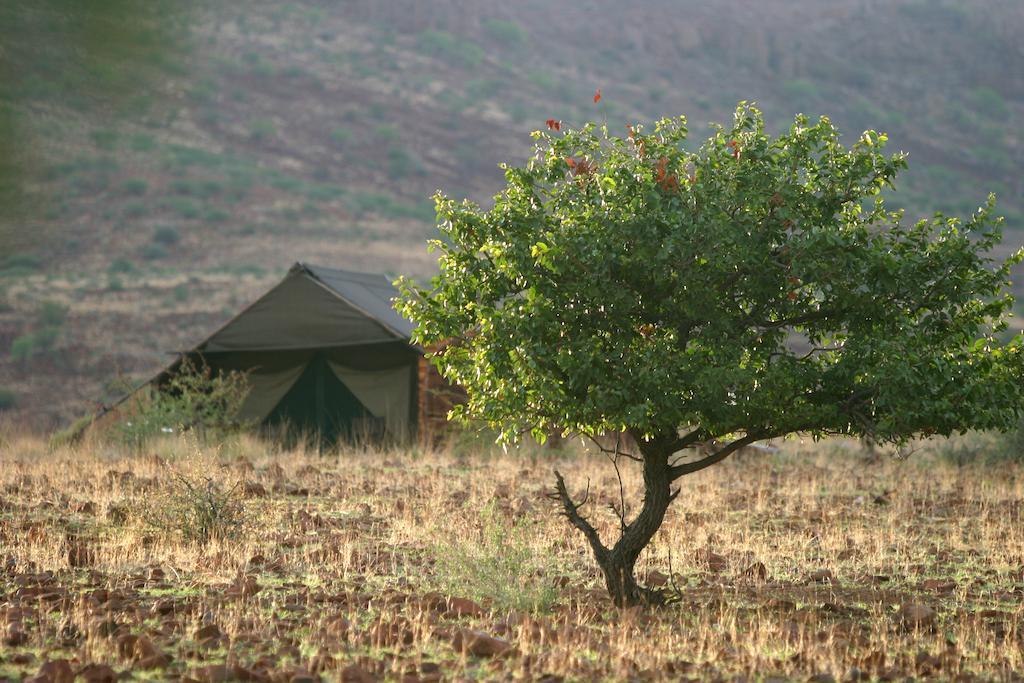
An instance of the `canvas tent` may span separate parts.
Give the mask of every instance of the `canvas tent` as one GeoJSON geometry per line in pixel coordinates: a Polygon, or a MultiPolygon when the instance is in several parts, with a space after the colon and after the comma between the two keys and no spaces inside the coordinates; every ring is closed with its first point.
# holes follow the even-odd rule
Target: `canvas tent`
{"type": "Polygon", "coordinates": [[[197,359],[215,371],[245,370],[251,387],[238,416],[273,434],[314,435],[325,445],[350,438],[369,438],[399,441],[412,437],[425,422],[436,420],[438,409],[427,393],[441,381],[423,361],[421,350],[410,343],[411,324],[391,308],[396,289],[385,276],[296,263],[281,282],[165,370],[151,384],[159,387],[185,358],[197,359]]]}

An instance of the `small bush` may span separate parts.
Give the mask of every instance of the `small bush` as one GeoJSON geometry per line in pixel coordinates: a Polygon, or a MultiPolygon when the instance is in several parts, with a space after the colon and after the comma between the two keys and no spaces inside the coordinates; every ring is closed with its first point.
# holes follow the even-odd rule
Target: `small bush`
{"type": "Polygon", "coordinates": [[[142,250],[141,255],[144,259],[152,261],[163,260],[169,256],[169,252],[164,245],[157,243],[149,243],[142,250]]]}
{"type": "Polygon", "coordinates": [[[524,518],[510,527],[507,521],[502,518],[493,504],[482,512],[479,537],[470,541],[457,541],[434,548],[434,579],[442,591],[488,603],[502,609],[542,612],[550,610],[557,596],[555,587],[539,578],[548,567],[544,558],[537,554],[529,544],[529,522],[524,518]]]}
{"type": "Polygon", "coordinates": [[[162,386],[150,388],[147,393],[140,392],[125,419],[113,427],[113,437],[120,442],[139,449],[152,438],[168,433],[185,430],[191,430],[204,437],[219,439],[244,429],[247,425],[237,419],[237,414],[248,392],[248,383],[245,373],[237,372],[215,373],[208,367],[185,358],[162,386]]]}
{"type": "Polygon", "coordinates": [[[3,411],[11,409],[17,404],[17,397],[14,391],[5,387],[0,387],[0,411],[3,411]]]}
{"type": "Polygon", "coordinates": [[[156,228],[153,237],[154,243],[166,246],[172,246],[181,241],[181,235],[179,230],[171,226],[160,226],[156,228]]]}
{"type": "Polygon", "coordinates": [[[486,53],[481,46],[471,41],[444,31],[429,30],[422,33],[418,36],[418,45],[421,52],[439,57],[448,61],[457,62],[467,66],[476,66],[484,60],[486,53]]]}
{"type": "Polygon", "coordinates": [[[229,486],[208,476],[186,476],[176,472],[169,491],[165,495],[156,497],[146,509],[145,518],[149,524],[166,533],[177,534],[186,542],[206,543],[215,540],[226,540],[237,536],[243,529],[247,520],[246,510],[239,483],[229,486]]]}
{"type": "Polygon", "coordinates": [[[482,22],[483,26],[489,37],[497,42],[510,47],[519,47],[526,43],[527,33],[524,27],[517,23],[511,21],[498,19],[487,19],[482,22]]]}
{"type": "Polygon", "coordinates": [[[118,139],[118,133],[114,130],[94,130],[90,135],[95,146],[105,151],[112,151],[116,148],[118,139]]]}
{"type": "Polygon", "coordinates": [[[340,146],[344,146],[352,140],[353,136],[352,132],[349,128],[343,127],[335,127],[330,134],[331,140],[336,144],[340,146]]]}
{"type": "Polygon", "coordinates": [[[118,257],[112,261],[107,270],[108,274],[130,274],[136,271],[135,265],[129,260],[122,257],[118,257]]]}
{"type": "Polygon", "coordinates": [[[121,184],[121,189],[123,193],[133,196],[144,196],[148,191],[148,184],[145,180],[137,178],[132,179],[128,179],[121,184]]]}
{"type": "Polygon", "coordinates": [[[276,127],[272,120],[264,118],[253,121],[250,125],[250,138],[256,141],[263,141],[274,137],[277,133],[276,127]]]}

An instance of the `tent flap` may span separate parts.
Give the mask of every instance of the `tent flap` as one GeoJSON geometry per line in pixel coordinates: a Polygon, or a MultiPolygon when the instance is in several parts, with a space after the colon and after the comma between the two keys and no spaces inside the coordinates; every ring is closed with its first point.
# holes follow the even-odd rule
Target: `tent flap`
{"type": "Polygon", "coordinates": [[[392,438],[401,439],[407,436],[409,425],[412,372],[413,365],[406,365],[384,370],[357,370],[331,360],[329,366],[336,376],[375,417],[384,419],[387,432],[392,438]]]}
{"type": "Polygon", "coordinates": [[[257,423],[262,422],[287,393],[299,378],[308,364],[304,362],[293,366],[274,370],[256,370],[248,373],[247,378],[250,389],[239,411],[238,418],[243,421],[257,423]]]}

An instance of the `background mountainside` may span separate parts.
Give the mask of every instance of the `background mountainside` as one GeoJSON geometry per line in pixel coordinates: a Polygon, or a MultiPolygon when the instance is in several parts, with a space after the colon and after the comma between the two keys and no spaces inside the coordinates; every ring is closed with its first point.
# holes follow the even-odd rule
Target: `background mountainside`
{"type": "Polygon", "coordinates": [[[543,3],[538,0],[388,0],[216,3],[204,0],[176,17],[174,36],[145,56],[148,79],[116,101],[70,93],[63,80],[77,55],[17,49],[45,42],[45,17],[22,16],[7,26],[15,62],[1,113],[10,115],[33,152],[24,189],[32,205],[24,217],[5,226],[0,284],[0,408],[8,421],[50,428],[119,392],[115,377],[138,379],[159,368],[167,351],[193,345],[300,260],[347,268],[428,275],[433,267],[422,243],[433,233],[431,194],[436,190],[486,203],[501,183],[500,161],[520,162],[530,153],[529,133],[552,117],[575,123],[596,118],[623,132],[626,124],[684,112],[697,142],[706,135],[708,121],[727,121],[738,99],[757,101],[774,127],[786,127],[796,112],[830,115],[851,141],[866,127],[888,132],[891,149],[909,151],[911,165],[892,200],[917,216],[937,210],[966,216],[992,191],[998,193],[1011,247],[1024,242],[1024,140],[1024,5],[1016,0],[961,2],[950,0],[762,0],[543,3]],[[605,95],[597,108],[591,100],[596,87],[605,95]]]}

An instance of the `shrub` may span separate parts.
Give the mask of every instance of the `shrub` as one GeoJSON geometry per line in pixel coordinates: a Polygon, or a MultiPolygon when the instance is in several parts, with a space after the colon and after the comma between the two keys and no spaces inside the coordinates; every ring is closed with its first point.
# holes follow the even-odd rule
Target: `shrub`
{"type": "Polygon", "coordinates": [[[65,323],[68,310],[68,306],[56,301],[48,300],[41,303],[36,316],[38,324],[43,327],[60,327],[65,323]]]}
{"type": "Polygon", "coordinates": [[[136,268],[132,261],[122,257],[118,257],[113,260],[107,270],[108,274],[129,274],[135,272],[136,268]]]}
{"type": "Polygon", "coordinates": [[[203,436],[218,439],[243,429],[247,426],[236,417],[248,391],[246,374],[239,372],[218,373],[185,357],[161,387],[152,387],[145,393],[141,392],[130,407],[129,414],[112,429],[115,440],[139,448],[152,438],[167,433],[184,430],[192,430],[203,436]]]}
{"type": "Polygon", "coordinates": [[[264,118],[253,121],[250,125],[250,138],[256,141],[262,141],[270,138],[276,135],[277,131],[275,124],[269,119],[264,118]]]}
{"type": "Polygon", "coordinates": [[[191,220],[199,217],[201,212],[198,206],[193,200],[185,197],[173,197],[168,199],[167,206],[179,216],[184,219],[191,220]]]}
{"type": "Polygon", "coordinates": [[[538,578],[544,574],[545,558],[536,553],[529,543],[530,523],[525,517],[510,527],[493,504],[482,510],[480,536],[471,540],[458,540],[434,547],[434,579],[441,590],[491,604],[501,609],[534,612],[544,612],[550,610],[557,596],[554,586],[538,578]]]}
{"type": "Polygon", "coordinates": [[[476,66],[484,60],[486,53],[480,45],[466,39],[447,32],[430,30],[420,34],[418,38],[418,46],[422,52],[442,58],[449,61],[458,62],[466,66],[476,66]]]}
{"type": "Polygon", "coordinates": [[[160,226],[156,228],[153,237],[153,241],[158,244],[166,246],[172,246],[181,241],[181,235],[179,230],[171,226],[160,226]]]}
{"type": "Polygon", "coordinates": [[[331,140],[336,144],[342,146],[350,142],[353,137],[352,131],[348,128],[344,127],[335,127],[330,134],[331,140]]]}
{"type": "Polygon", "coordinates": [[[131,137],[129,144],[130,148],[134,151],[141,152],[152,151],[157,146],[152,135],[144,134],[136,134],[131,137]]]}
{"type": "Polygon", "coordinates": [[[156,496],[145,512],[145,519],[149,524],[166,533],[179,535],[184,541],[204,544],[212,540],[224,540],[236,537],[244,527],[247,520],[246,510],[239,482],[229,486],[210,477],[199,475],[191,476],[175,473],[170,489],[162,496],[156,496]]]}
{"type": "Polygon", "coordinates": [[[512,21],[497,19],[487,19],[482,22],[483,26],[489,37],[497,42],[510,47],[519,47],[526,43],[527,36],[527,32],[521,25],[512,21]]]}
{"type": "Polygon", "coordinates": [[[117,146],[118,135],[116,131],[104,129],[93,131],[90,136],[94,144],[99,148],[105,151],[113,151],[117,146]]]}
{"type": "Polygon", "coordinates": [[[148,184],[145,180],[137,178],[124,181],[121,186],[122,192],[128,195],[137,196],[142,196],[146,194],[148,190],[148,184]]]}
{"type": "Polygon", "coordinates": [[[28,333],[16,337],[12,342],[10,350],[10,355],[13,360],[20,363],[26,362],[29,359],[36,353],[36,345],[34,335],[28,333]]]}
{"type": "Polygon", "coordinates": [[[152,261],[157,260],[161,260],[167,257],[169,253],[167,249],[164,245],[157,243],[150,243],[144,247],[141,254],[144,259],[152,261]]]}
{"type": "Polygon", "coordinates": [[[4,411],[13,408],[17,402],[17,398],[14,391],[6,387],[0,387],[0,411],[4,411]]]}

